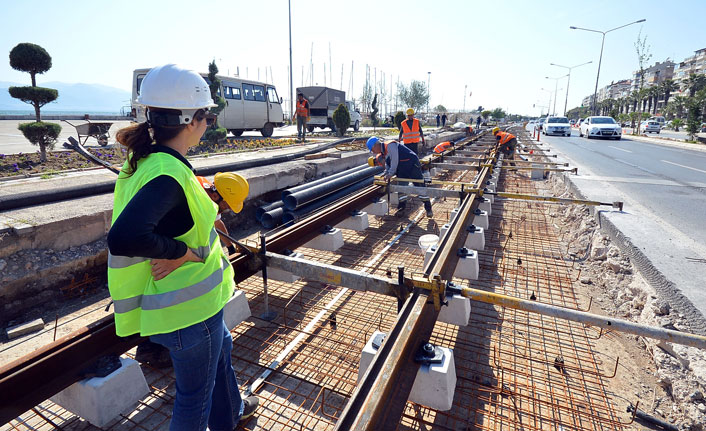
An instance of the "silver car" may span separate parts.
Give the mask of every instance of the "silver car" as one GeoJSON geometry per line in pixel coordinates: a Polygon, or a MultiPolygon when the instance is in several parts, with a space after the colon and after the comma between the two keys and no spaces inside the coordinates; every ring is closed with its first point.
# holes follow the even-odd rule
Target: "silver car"
{"type": "Polygon", "coordinates": [[[655,133],[659,134],[661,129],[660,123],[658,121],[648,120],[647,121],[643,121],[640,126],[641,131],[645,133],[655,133]]]}

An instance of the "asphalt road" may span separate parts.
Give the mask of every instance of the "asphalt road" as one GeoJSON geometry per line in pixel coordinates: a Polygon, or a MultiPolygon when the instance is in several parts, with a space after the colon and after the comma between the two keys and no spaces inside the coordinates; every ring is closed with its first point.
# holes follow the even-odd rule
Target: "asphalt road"
{"type": "Polygon", "coordinates": [[[571,177],[587,198],[611,202],[619,200],[625,202],[624,213],[615,211],[603,213],[652,261],[653,265],[685,295],[702,314],[706,317],[706,291],[704,285],[706,271],[706,152],[643,142],[626,137],[618,141],[580,138],[575,129],[571,137],[542,137],[542,142],[547,142],[552,150],[578,167],[579,175],[571,177]]]}

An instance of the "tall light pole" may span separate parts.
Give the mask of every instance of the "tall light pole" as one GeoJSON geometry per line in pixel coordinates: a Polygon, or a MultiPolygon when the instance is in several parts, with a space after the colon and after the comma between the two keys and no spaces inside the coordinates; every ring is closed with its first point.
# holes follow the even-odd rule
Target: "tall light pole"
{"type": "Polygon", "coordinates": [[[584,63],[574,66],[569,67],[560,65],[554,63],[550,63],[550,65],[565,68],[569,70],[568,75],[566,94],[565,103],[563,114],[563,116],[566,116],[567,105],[568,101],[568,94],[570,82],[570,78],[571,70],[578,67],[592,63],[592,61],[587,61],[589,62],[584,63]]]}
{"type": "Polygon", "coordinates": [[[292,52],[292,48],[291,25],[291,0],[288,1],[289,9],[289,43],[290,65],[290,118],[290,123],[293,117],[293,98],[294,100],[293,91],[293,83],[292,52]]]}
{"type": "Polygon", "coordinates": [[[596,114],[595,113],[597,104],[597,90],[600,71],[602,60],[602,56],[605,38],[606,34],[615,30],[629,26],[637,23],[641,23],[646,21],[646,19],[642,19],[606,31],[602,31],[572,26],[570,26],[570,29],[581,30],[599,33],[603,34],[602,35],[602,42],[600,54],[595,87],[594,92],[592,107],[592,113],[596,114]]]}
{"type": "Polygon", "coordinates": [[[547,115],[549,112],[549,110],[551,106],[552,93],[551,90],[546,90],[548,89],[541,88],[542,91],[545,91],[549,93],[549,101],[547,107],[547,111],[548,109],[547,115]]]}
{"type": "Polygon", "coordinates": [[[430,92],[430,78],[431,72],[428,72],[428,83],[427,88],[428,96],[427,103],[427,107],[426,111],[428,116],[429,110],[430,92]]]}
{"type": "Polygon", "coordinates": [[[464,85],[464,91],[463,108],[463,112],[465,112],[466,97],[467,85],[468,84],[464,85]]]}
{"type": "Polygon", "coordinates": [[[565,75],[558,77],[554,78],[550,77],[545,77],[545,79],[555,80],[554,100],[554,104],[553,108],[552,115],[556,116],[556,100],[558,97],[558,81],[563,78],[568,76],[569,75],[565,75]]]}

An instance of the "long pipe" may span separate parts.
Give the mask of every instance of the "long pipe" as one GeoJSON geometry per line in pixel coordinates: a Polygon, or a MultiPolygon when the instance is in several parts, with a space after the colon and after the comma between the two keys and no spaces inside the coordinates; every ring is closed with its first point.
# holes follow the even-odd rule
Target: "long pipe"
{"type": "Polygon", "coordinates": [[[372,177],[382,171],[382,167],[368,167],[368,168],[347,175],[291,194],[287,196],[283,199],[285,208],[291,211],[296,209],[308,203],[318,199],[326,195],[334,192],[368,177],[372,177]]]}
{"type": "Polygon", "coordinates": [[[284,203],[280,200],[279,200],[272,203],[261,206],[256,209],[256,218],[258,221],[262,221],[263,216],[267,213],[279,208],[283,207],[284,203]]]}
{"type": "Polygon", "coordinates": [[[374,179],[373,177],[370,177],[357,182],[315,201],[291,211],[286,211],[282,217],[282,223],[285,224],[294,221],[298,221],[301,217],[352,193],[372,184],[374,179]]]}
{"type": "MultiPolygon", "coordinates": [[[[0,197],[0,211],[22,208],[30,206],[44,204],[113,192],[116,180],[107,180],[86,185],[66,187],[45,191],[37,191],[14,194],[0,197]]],[[[347,138],[318,146],[314,148],[304,150],[293,153],[265,158],[260,158],[252,160],[248,160],[202,168],[197,171],[197,175],[210,175],[220,172],[229,172],[290,161],[345,143],[352,141],[356,138],[347,138]]]]}
{"type": "Polygon", "coordinates": [[[282,199],[289,195],[309,188],[332,180],[338,178],[342,177],[369,167],[366,163],[361,165],[321,178],[317,180],[296,186],[286,189],[282,191],[282,199]]]}
{"type": "Polygon", "coordinates": [[[264,228],[271,229],[277,226],[281,223],[284,214],[284,210],[283,206],[281,206],[264,213],[260,221],[264,228]]]}

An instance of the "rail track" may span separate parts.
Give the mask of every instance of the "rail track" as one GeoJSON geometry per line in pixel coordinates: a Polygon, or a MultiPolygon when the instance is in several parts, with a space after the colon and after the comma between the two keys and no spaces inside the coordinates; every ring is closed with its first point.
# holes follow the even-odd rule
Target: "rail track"
{"type": "MultiPolygon", "coordinates": [[[[490,174],[499,172],[497,195],[518,196],[542,195],[542,182],[532,181],[524,169],[507,170],[495,150],[493,137],[483,134],[456,145],[456,152],[470,149],[482,159],[467,164],[467,170],[442,169],[436,183],[448,190],[461,183],[469,186],[462,191],[455,189],[455,196],[440,192],[434,203],[435,218],[427,219],[417,205],[406,219],[370,216],[370,228],[363,232],[345,231],[345,246],[334,252],[324,252],[303,246],[325,226],[334,225],[385,194],[385,185],[373,184],[267,236],[267,252],[277,254],[296,249],[311,266],[330,265],[355,271],[353,280],[369,277],[387,288],[377,290],[358,283],[327,282],[312,276],[293,283],[268,281],[269,295],[265,298],[262,279],[254,277],[263,262],[244,253],[229,256],[240,288],[247,293],[253,316],[261,315],[267,307],[276,310],[279,317],[271,322],[252,317],[234,328],[233,363],[243,387],[262,397],[259,413],[242,425],[243,429],[414,429],[621,430],[633,420],[604,387],[604,381],[613,377],[618,366],[595,352],[592,345],[604,332],[577,322],[484,301],[472,301],[471,322],[465,328],[436,321],[448,281],[467,286],[469,282],[454,277],[458,254],[490,174]],[[414,351],[424,340],[453,349],[458,380],[451,410],[439,411],[407,401],[419,366],[414,360],[414,351]],[[376,329],[389,334],[366,374],[357,380],[361,348],[376,329]],[[434,253],[426,264],[415,243],[423,233],[438,233],[443,224],[449,224],[434,253]]],[[[573,285],[575,271],[556,228],[547,218],[547,201],[498,200],[493,203],[485,250],[479,252],[480,277],[470,285],[477,290],[508,295],[570,310],[581,310],[573,285]]],[[[117,338],[111,318],[106,318],[0,370],[0,417],[8,429],[86,429],[87,423],[46,399],[81,378],[81,371],[105,353],[129,353],[141,337],[117,338]]],[[[142,366],[152,392],[131,412],[117,418],[107,429],[167,429],[175,383],[170,373],[142,366]]]]}

